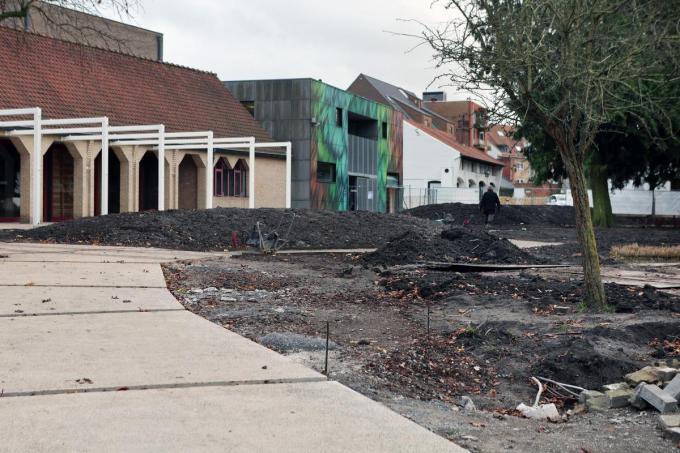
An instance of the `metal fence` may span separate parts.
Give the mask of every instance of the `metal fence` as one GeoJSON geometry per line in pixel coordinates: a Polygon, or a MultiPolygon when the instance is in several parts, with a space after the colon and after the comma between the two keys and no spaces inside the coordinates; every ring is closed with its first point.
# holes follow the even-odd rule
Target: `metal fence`
{"type": "Polygon", "coordinates": [[[480,202],[480,191],[476,188],[452,188],[448,187],[428,188],[414,188],[407,186],[403,188],[403,199],[404,209],[410,209],[425,205],[452,203],[475,204],[480,202]]]}
{"type": "MultiPolygon", "coordinates": [[[[680,217],[680,191],[660,190],[654,191],[627,188],[610,193],[613,213],[620,215],[647,216],[652,214],[653,205],[655,205],[656,215],[663,216],[680,217]]],[[[477,189],[444,187],[428,188],[414,188],[407,186],[401,189],[403,196],[403,209],[410,209],[425,205],[452,203],[475,204],[479,203],[481,192],[477,189]]],[[[528,190],[515,190],[513,196],[504,196],[501,192],[501,202],[505,205],[546,205],[573,206],[573,200],[569,191],[564,189],[555,189],[541,188],[528,190]]],[[[592,193],[589,192],[590,202],[592,207],[592,193]]]]}

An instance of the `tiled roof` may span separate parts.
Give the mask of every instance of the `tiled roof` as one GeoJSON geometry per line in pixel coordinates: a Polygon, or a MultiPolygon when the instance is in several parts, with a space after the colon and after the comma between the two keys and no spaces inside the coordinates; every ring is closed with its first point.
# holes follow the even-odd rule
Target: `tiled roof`
{"type": "Polygon", "coordinates": [[[520,148],[524,148],[527,142],[523,139],[518,140],[513,137],[515,130],[514,128],[508,125],[497,125],[492,126],[485,136],[486,139],[496,146],[499,147],[504,145],[508,147],[508,152],[516,151],[515,147],[520,145],[520,148]]]}
{"type": "Polygon", "coordinates": [[[260,141],[272,141],[268,134],[227,90],[215,74],[86,46],[15,30],[0,26],[0,108],[42,107],[44,118],[62,118],[108,116],[112,125],[165,124],[168,131],[198,131],[213,130],[218,137],[254,136],[260,141]]]}
{"type": "Polygon", "coordinates": [[[481,150],[461,144],[456,141],[454,136],[444,131],[432,128],[407,119],[405,121],[436,139],[449,146],[462,154],[461,155],[474,160],[481,161],[494,165],[503,166],[505,165],[498,160],[490,156],[481,150]]]}
{"type": "Polygon", "coordinates": [[[359,77],[362,77],[374,87],[383,97],[393,104],[393,107],[401,111],[405,114],[409,114],[398,104],[402,104],[425,115],[437,117],[443,121],[449,121],[448,119],[433,111],[427,108],[422,107],[415,103],[411,98],[419,99],[417,95],[412,92],[391,84],[361,73],[359,77]]]}

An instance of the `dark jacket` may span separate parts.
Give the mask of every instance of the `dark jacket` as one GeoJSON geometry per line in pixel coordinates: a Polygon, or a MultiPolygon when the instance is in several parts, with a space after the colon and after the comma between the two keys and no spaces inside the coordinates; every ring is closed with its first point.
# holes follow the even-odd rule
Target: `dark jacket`
{"type": "Polygon", "coordinates": [[[500,200],[497,194],[491,191],[484,192],[484,194],[480,202],[480,210],[485,214],[495,214],[497,210],[501,208],[500,200]]]}

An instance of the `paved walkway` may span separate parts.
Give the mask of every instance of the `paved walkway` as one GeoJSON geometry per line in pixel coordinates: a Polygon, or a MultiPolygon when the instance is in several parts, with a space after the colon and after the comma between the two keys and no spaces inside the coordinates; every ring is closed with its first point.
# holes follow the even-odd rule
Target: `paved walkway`
{"type": "Polygon", "coordinates": [[[128,248],[0,243],[0,425],[3,431],[0,452],[110,451],[351,452],[459,452],[464,450],[357,393],[240,336],[184,310],[166,289],[159,263],[179,259],[194,259],[211,254],[128,248]]]}

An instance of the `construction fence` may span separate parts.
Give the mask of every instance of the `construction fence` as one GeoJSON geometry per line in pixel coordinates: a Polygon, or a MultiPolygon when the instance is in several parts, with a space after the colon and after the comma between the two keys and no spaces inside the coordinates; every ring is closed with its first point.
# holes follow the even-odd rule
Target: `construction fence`
{"type": "MultiPolygon", "coordinates": [[[[680,191],[662,190],[651,191],[642,189],[633,189],[627,188],[622,190],[616,190],[610,193],[613,213],[619,215],[646,216],[652,215],[653,205],[658,216],[680,217],[680,191]]],[[[403,199],[403,209],[410,209],[425,205],[451,203],[478,204],[481,196],[479,189],[471,188],[438,187],[434,188],[413,188],[408,186],[401,188],[403,199]]],[[[505,205],[544,205],[573,206],[573,200],[569,191],[564,189],[543,189],[539,191],[521,190],[516,189],[512,195],[506,194],[501,190],[501,202],[505,205]]],[[[589,192],[590,202],[592,207],[592,193],[589,192]]]]}

